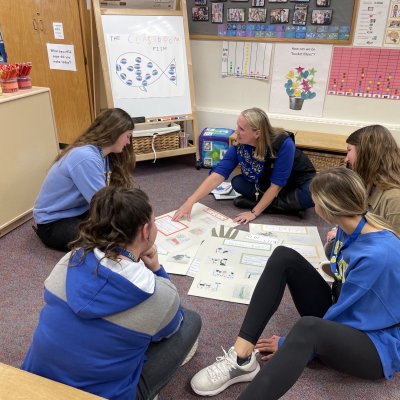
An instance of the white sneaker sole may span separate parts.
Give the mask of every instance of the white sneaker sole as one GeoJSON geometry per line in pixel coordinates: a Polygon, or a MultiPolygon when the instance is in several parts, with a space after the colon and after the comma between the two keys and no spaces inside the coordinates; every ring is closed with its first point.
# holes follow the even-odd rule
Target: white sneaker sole
{"type": "Polygon", "coordinates": [[[260,366],[257,362],[257,367],[253,372],[243,375],[237,377],[230,380],[220,387],[214,390],[209,391],[205,391],[197,389],[193,384],[191,381],[191,386],[194,392],[197,394],[204,396],[212,396],[216,395],[220,393],[230,386],[237,383],[248,382],[252,381],[259,371],[260,370],[260,366]]]}

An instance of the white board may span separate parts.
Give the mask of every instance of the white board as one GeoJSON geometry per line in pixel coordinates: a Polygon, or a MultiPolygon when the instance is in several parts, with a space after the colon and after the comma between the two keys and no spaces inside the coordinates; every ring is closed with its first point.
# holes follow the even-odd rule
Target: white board
{"type": "Polygon", "coordinates": [[[102,23],[114,107],[125,109],[132,117],[182,116],[192,113],[183,16],[101,15],[102,23]]]}

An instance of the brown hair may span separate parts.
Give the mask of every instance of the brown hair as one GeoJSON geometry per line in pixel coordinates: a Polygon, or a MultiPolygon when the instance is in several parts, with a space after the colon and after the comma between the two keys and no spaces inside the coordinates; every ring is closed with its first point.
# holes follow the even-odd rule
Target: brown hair
{"type": "Polygon", "coordinates": [[[356,160],[352,167],[362,178],[367,188],[368,194],[374,185],[383,190],[394,188],[400,188],[400,150],[395,140],[389,130],[383,126],[379,125],[371,125],[359,129],[354,132],[347,138],[346,143],[356,146],[356,160]]]}
{"type": "Polygon", "coordinates": [[[324,212],[329,215],[335,217],[353,217],[359,215],[364,215],[370,225],[377,229],[383,229],[391,231],[398,236],[394,229],[389,223],[379,216],[367,211],[368,203],[368,197],[364,182],[358,174],[352,170],[342,167],[338,167],[322,171],[314,177],[310,185],[310,189],[314,202],[319,205],[324,212]]]}
{"type": "Polygon", "coordinates": [[[254,107],[249,109],[244,110],[241,114],[246,120],[254,131],[258,130],[260,131],[260,135],[257,141],[254,157],[259,160],[265,160],[265,153],[267,148],[270,150],[271,157],[275,157],[275,153],[273,147],[273,142],[279,135],[283,134],[287,134],[283,129],[279,128],[274,128],[271,124],[267,115],[263,110],[259,108],[254,107]]]}
{"type": "MultiPolygon", "coordinates": [[[[86,145],[93,145],[101,148],[107,146],[113,145],[122,133],[134,129],[134,122],[128,113],[119,108],[112,108],[101,112],[92,123],[73,143],[68,146],[56,157],[55,162],[59,160],[67,154],[71,149],[86,145]]],[[[136,164],[136,158],[134,153],[131,138],[131,145],[125,147],[121,153],[110,153],[108,156],[111,169],[111,185],[127,187],[134,187],[134,182],[131,174],[136,164]]]]}
{"type": "Polygon", "coordinates": [[[137,188],[126,188],[113,186],[109,186],[101,189],[94,195],[90,203],[89,214],[87,219],[81,223],[79,235],[77,239],[69,244],[72,251],[71,258],[78,249],[83,249],[83,257],[95,248],[98,248],[105,253],[105,257],[116,260],[119,254],[116,249],[119,245],[124,248],[134,240],[137,236],[142,226],[151,221],[153,211],[146,193],[137,188]]]}

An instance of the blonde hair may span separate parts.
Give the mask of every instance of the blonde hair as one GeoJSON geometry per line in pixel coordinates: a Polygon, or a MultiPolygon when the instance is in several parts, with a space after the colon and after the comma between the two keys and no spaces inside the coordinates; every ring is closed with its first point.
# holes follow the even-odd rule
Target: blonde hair
{"type": "Polygon", "coordinates": [[[372,213],[367,211],[368,203],[368,195],[363,181],[357,173],[347,168],[339,167],[322,171],[314,177],[310,185],[310,189],[314,202],[319,205],[326,214],[335,217],[351,217],[364,215],[368,223],[374,228],[388,230],[392,232],[399,237],[392,226],[382,218],[372,213]]]}
{"type": "Polygon", "coordinates": [[[394,138],[388,129],[380,125],[371,125],[359,129],[354,132],[347,138],[346,143],[356,146],[356,159],[352,167],[361,177],[365,183],[369,194],[373,185],[383,190],[394,188],[400,188],[400,150],[394,138]]]}
{"type": "Polygon", "coordinates": [[[259,130],[260,133],[255,150],[254,157],[259,160],[265,160],[265,153],[267,148],[270,150],[271,157],[275,157],[275,152],[273,148],[273,143],[277,136],[281,134],[287,134],[284,130],[280,128],[274,128],[271,124],[267,115],[263,110],[259,108],[254,107],[249,109],[244,110],[241,114],[246,120],[250,126],[254,131],[259,130]]]}
{"type": "MultiPolygon", "coordinates": [[[[86,145],[92,145],[100,148],[113,145],[122,133],[134,129],[134,123],[130,115],[122,109],[116,108],[112,108],[106,110],[99,114],[89,127],[71,144],[61,151],[61,152],[56,158],[54,162],[56,162],[62,158],[70,151],[74,148],[86,145]]],[[[130,145],[124,147],[121,153],[110,153],[108,156],[112,173],[111,176],[111,184],[117,186],[128,187],[134,187],[135,183],[131,174],[136,165],[136,159],[132,144],[132,137],[130,145]]]]}

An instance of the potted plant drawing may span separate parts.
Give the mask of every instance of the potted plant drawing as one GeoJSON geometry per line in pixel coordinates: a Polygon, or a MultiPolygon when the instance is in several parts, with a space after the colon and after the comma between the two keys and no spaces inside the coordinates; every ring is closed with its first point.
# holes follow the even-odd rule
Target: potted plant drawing
{"type": "Polygon", "coordinates": [[[313,99],[317,94],[311,90],[315,83],[314,77],[317,71],[314,68],[308,69],[300,66],[296,68],[289,71],[286,76],[287,80],[285,84],[286,92],[289,97],[289,105],[290,109],[295,110],[301,110],[303,105],[304,100],[313,99]]]}

